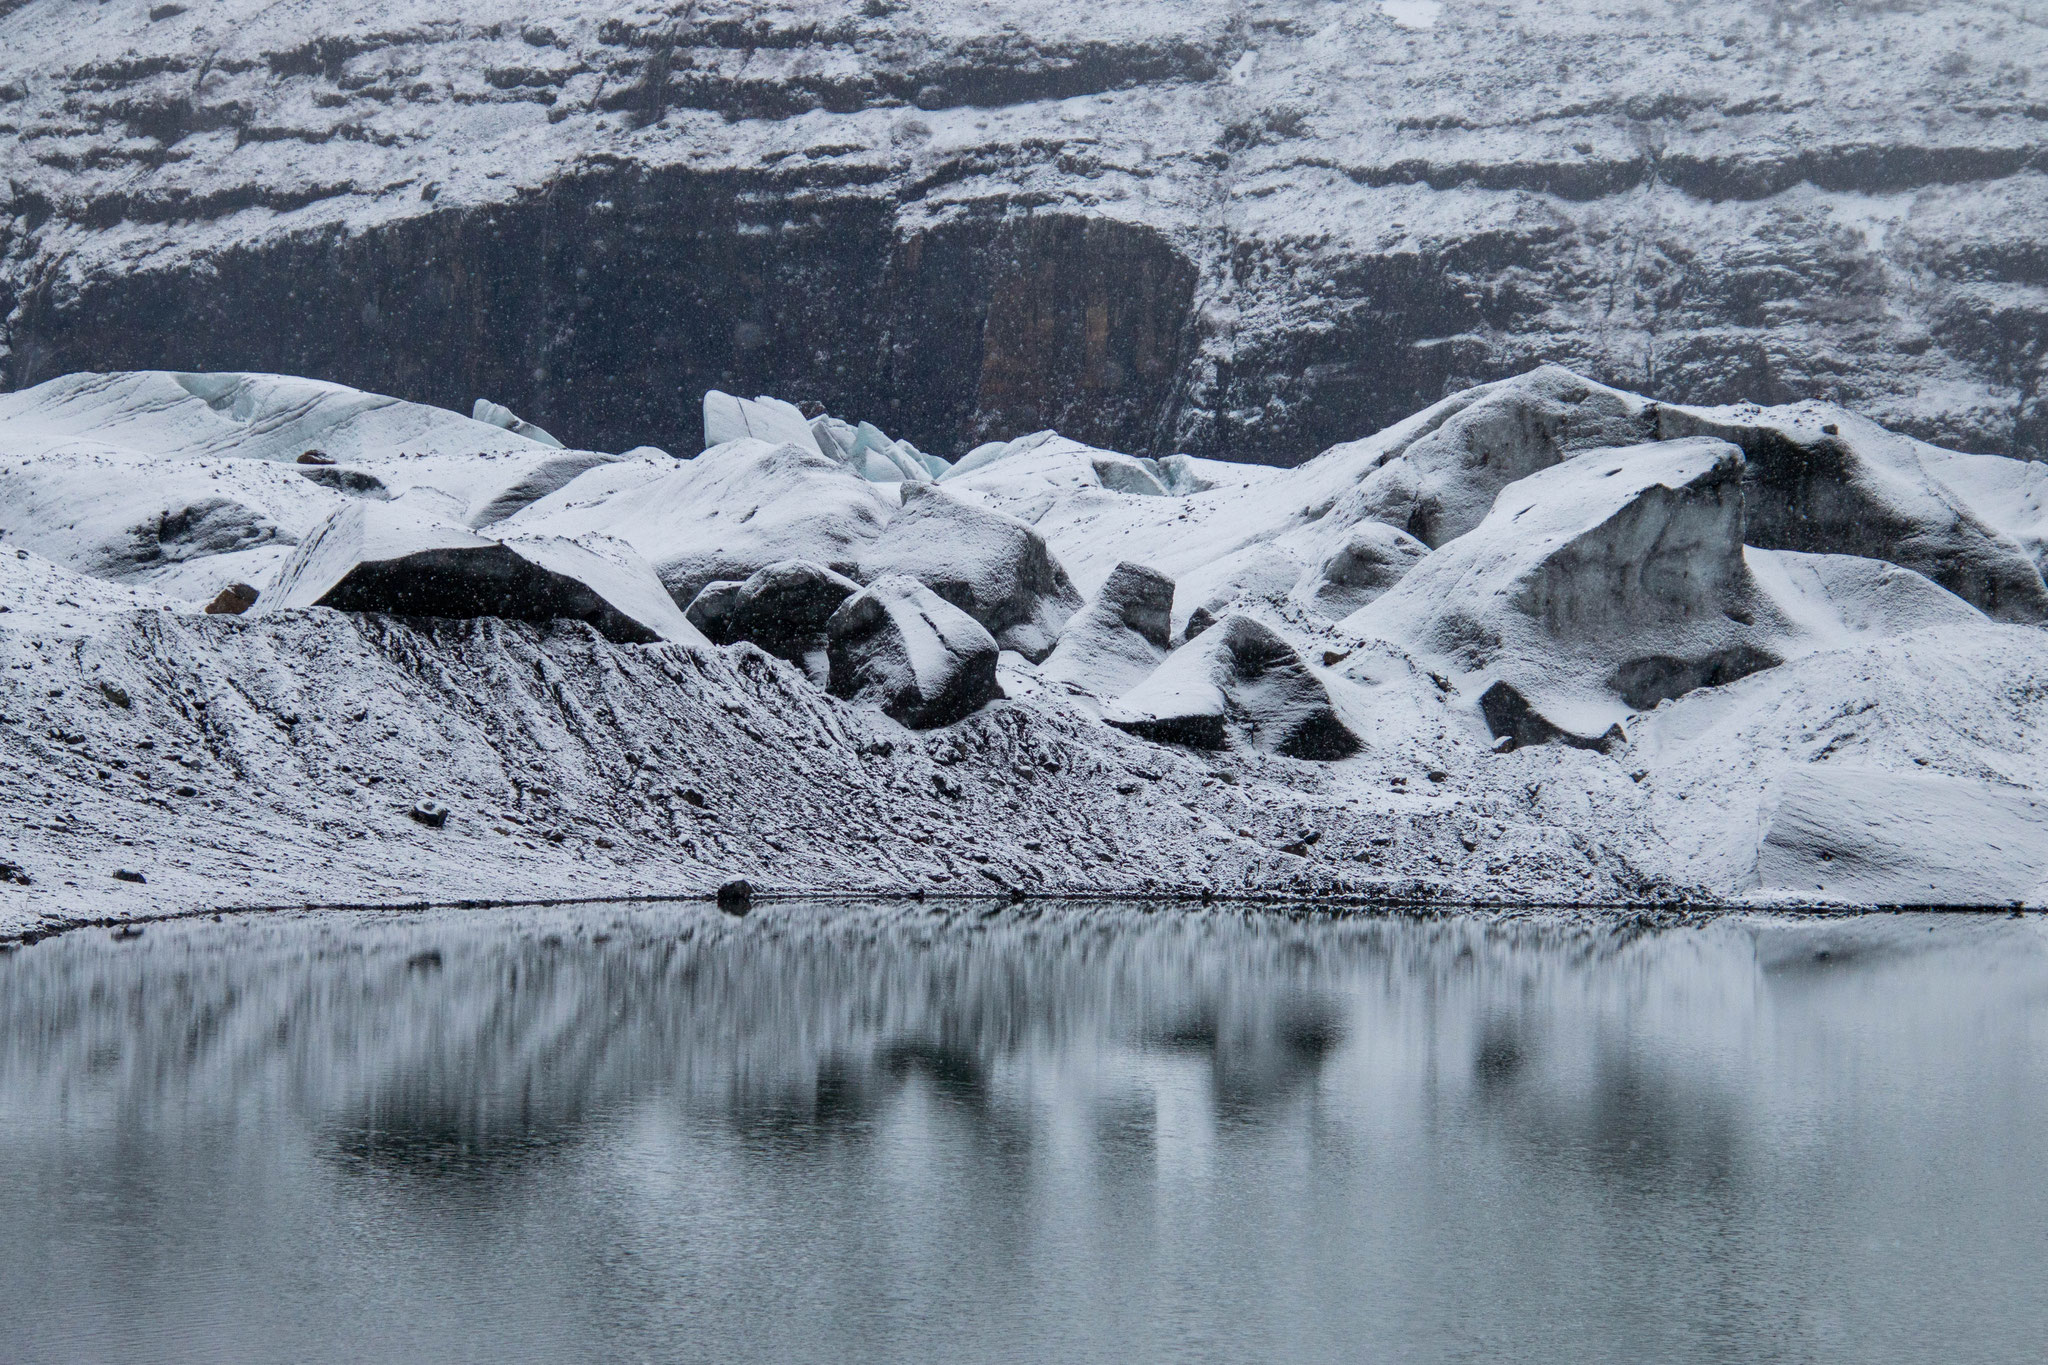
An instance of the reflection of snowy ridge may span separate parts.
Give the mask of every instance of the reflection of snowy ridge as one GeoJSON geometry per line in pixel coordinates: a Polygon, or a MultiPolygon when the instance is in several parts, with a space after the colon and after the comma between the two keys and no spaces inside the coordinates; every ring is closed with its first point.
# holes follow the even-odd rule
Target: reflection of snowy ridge
{"type": "Polygon", "coordinates": [[[829,1077],[839,1104],[875,1101],[903,1080],[904,1062],[951,1060],[960,1079],[1022,1109],[1047,1081],[1070,1103],[1095,1087],[1040,1071],[1063,1057],[1082,1067],[1196,1050],[1238,1099],[1281,1098],[1304,1079],[1401,1054],[1417,1084],[1452,1088],[1474,1072],[1465,1062],[1507,1029],[1557,1061],[1592,1054],[1623,1033],[1634,1047],[1674,1044],[1694,1083],[1726,1083],[1697,1067],[1701,1005],[1793,985],[1852,990],[1907,964],[1923,968],[1911,998],[1954,1026],[1954,982],[1974,979],[1982,1018],[2019,1005],[2043,942],[2027,925],[1984,920],[1931,940],[1912,919],[1817,923],[1757,918],[1650,937],[1466,920],[1297,921],[1285,916],[1157,915],[1126,906],[1052,907],[1029,918],[804,904],[760,908],[738,923],[705,908],[639,906],[355,919],[316,915],[232,927],[173,926],[117,949],[79,937],[0,966],[0,1113],[27,1111],[60,1084],[81,1114],[116,1107],[139,1113],[190,1105],[231,1079],[247,1088],[261,1077],[323,1129],[416,1117],[432,1135],[479,1144],[525,1132],[556,1138],[626,1099],[668,1089],[690,1108],[733,1116],[809,1111],[829,1077]],[[446,1096],[451,1112],[400,1115],[403,1096],[446,1096]],[[347,941],[348,953],[307,953],[330,936],[347,941]]]}
{"type": "Polygon", "coordinates": [[[0,364],[15,387],[65,371],[167,365],[315,373],[463,408],[484,391],[573,444],[676,446],[705,388],[820,399],[932,451],[1050,426],[1099,446],[1292,462],[1464,385],[1551,360],[1677,401],[1838,398],[1898,428],[1970,450],[2042,451],[2039,327],[2044,194],[2036,91],[2048,29],[2010,7],[1559,2],[1318,5],[1299,0],[1114,0],[1077,7],[1038,0],[747,0],[672,14],[580,0],[345,0],[322,6],[195,0],[178,8],[28,0],[0,17],[0,364]]]}
{"type": "Polygon", "coordinates": [[[700,890],[741,874],[764,886],[986,893],[1196,891],[1626,901],[1650,894],[1984,904],[2041,898],[2048,787],[2048,634],[2038,491],[2020,461],[1939,451],[1830,406],[1677,408],[1548,368],[1463,392],[1290,470],[1134,457],[1047,433],[990,444],[940,469],[875,429],[766,400],[706,402],[710,448],[691,458],[560,450],[495,423],[279,375],[76,375],[0,398],[0,750],[10,775],[0,807],[22,830],[0,901],[0,930],[55,916],[309,897],[486,896],[700,890]],[[849,430],[918,464],[922,480],[824,451],[849,430]],[[247,615],[195,615],[217,591],[235,581],[258,591],[247,615]],[[411,818],[425,799],[453,808],[446,823],[411,818]]]}

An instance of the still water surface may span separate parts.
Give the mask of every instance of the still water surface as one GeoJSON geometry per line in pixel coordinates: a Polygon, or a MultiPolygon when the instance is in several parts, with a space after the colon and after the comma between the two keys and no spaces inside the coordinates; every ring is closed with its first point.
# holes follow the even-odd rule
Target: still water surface
{"type": "Polygon", "coordinates": [[[0,958],[0,1360],[1407,1361],[2040,1361],[2048,1325],[2048,936],[2039,917],[1724,922],[1699,930],[1633,937],[1475,920],[1325,920],[1076,907],[994,915],[778,904],[736,921],[701,908],[281,917],[154,927],[137,940],[78,933],[0,958]]]}

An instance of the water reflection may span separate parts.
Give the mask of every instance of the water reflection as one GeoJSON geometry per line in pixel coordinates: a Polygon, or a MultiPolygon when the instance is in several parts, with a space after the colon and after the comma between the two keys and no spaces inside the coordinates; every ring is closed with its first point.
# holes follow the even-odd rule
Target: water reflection
{"type": "Polygon", "coordinates": [[[155,927],[137,941],[74,934],[0,960],[0,1291],[20,1312],[0,1332],[6,1358],[874,1358],[1815,1359],[2033,1358],[2048,1198],[2048,952],[2038,920],[1882,918],[1810,924],[1748,920],[1648,938],[1480,920],[1332,920],[1083,907],[982,914],[775,905],[738,921],[692,907],[357,918],[317,915],[155,927]]]}

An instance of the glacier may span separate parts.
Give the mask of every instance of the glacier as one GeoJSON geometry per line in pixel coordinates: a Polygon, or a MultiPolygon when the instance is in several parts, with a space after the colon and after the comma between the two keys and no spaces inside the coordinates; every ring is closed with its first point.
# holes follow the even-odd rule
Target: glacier
{"type": "Polygon", "coordinates": [[[1676,406],[1543,367],[1463,391],[1291,468],[1134,456],[1057,435],[1003,441],[928,478],[881,481],[820,451],[809,418],[781,445],[734,429],[698,456],[560,449],[459,413],[287,375],[135,373],[66,376],[0,396],[0,813],[8,829],[0,934],[29,939],[71,924],[248,906],[707,894],[742,876],[762,893],[1304,897],[1380,904],[1517,903],[1569,908],[2042,903],[2048,803],[2048,643],[2032,464],[1938,449],[1829,404],[1676,406]],[[228,582],[255,590],[247,610],[207,610],[228,582]]]}

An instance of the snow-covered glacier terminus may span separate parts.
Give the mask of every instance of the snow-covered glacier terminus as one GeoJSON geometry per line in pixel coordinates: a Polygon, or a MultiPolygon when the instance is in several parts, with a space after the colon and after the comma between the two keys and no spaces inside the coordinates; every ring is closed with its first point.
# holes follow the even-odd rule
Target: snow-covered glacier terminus
{"type": "Polygon", "coordinates": [[[312,380],[248,373],[76,373],[0,396],[0,809],[9,827],[0,927],[19,935],[79,917],[238,904],[702,892],[738,875],[767,888],[956,893],[1330,894],[1400,900],[2036,903],[2048,878],[2048,464],[1940,449],[1828,404],[1692,406],[1659,402],[1551,366],[1462,391],[1292,469],[1117,452],[1044,430],[938,456],[871,422],[713,390],[701,398],[704,450],[577,451],[494,401],[463,414],[312,380]]]}
{"type": "Polygon", "coordinates": [[[671,4],[0,0],[0,854],[0,940],[87,919],[236,905],[698,893],[740,876],[764,888],[942,893],[1312,894],[1416,900],[2010,905],[2048,898],[2047,274],[2042,22],[2018,9],[1966,4],[1218,3],[860,0],[671,4]]]}

